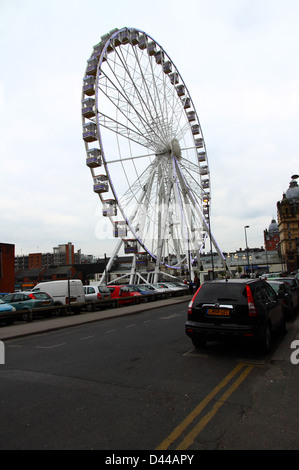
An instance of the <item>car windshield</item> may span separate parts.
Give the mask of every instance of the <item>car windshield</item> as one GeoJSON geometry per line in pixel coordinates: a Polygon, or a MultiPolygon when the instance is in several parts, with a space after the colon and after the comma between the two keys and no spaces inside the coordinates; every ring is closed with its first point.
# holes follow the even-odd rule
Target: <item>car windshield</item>
{"type": "Polygon", "coordinates": [[[0,300],[0,304],[4,304],[5,303],[1,298],[0,300]]]}
{"type": "Polygon", "coordinates": [[[194,301],[194,306],[200,303],[210,303],[233,302],[239,302],[243,303],[247,301],[246,289],[245,284],[236,284],[227,282],[223,283],[210,283],[208,282],[203,284],[198,292],[194,301]]]}

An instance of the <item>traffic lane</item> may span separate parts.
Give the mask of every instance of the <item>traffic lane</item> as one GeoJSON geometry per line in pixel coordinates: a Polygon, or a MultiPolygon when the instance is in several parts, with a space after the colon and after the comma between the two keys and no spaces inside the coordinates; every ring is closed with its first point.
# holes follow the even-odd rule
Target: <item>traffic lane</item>
{"type": "MultiPolygon", "coordinates": [[[[80,327],[73,327],[53,333],[49,333],[7,342],[6,353],[6,366],[20,368],[20,352],[26,370],[27,363],[31,363],[31,370],[63,375],[66,371],[69,376],[79,376],[86,379],[100,379],[104,376],[113,383],[135,383],[138,376],[138,382],[144,386],[151,384],[163,382],[176,378],[176,361],[181,361],[181,357],[189,358],[194,357],[197,362],[199,359],[208,383],[210,375],[209,371],[211,359],[218,373],[218,361],[222,359],[232,365],[237,360],[258,360],[262,358],[250,346],[243,344],[219,343],[211,343],[206,350],[200,351],[194,350],[190,339],[185,336],[184,327],[186,317],[187,303],[126,317],[94,323],[80,327]],[[141,372],[148,371],[148,376],[141,372]],[[132,371],[128,375],[127,370],[132,371]]],[[[194,379],[193,370],[183,372],[191,387],[194,379]]],[[[182,384],[178,383],[177,387],[184,389],[183,380],[182,384]]],[[[219,373],[224,365],[220,364],[219,373]]]]}
{"type": "MultiPolygon", "coordinates": [[[[190,341],[184,335],[185,307],[181,304],[133,316],[86,325],[58,332],[15,340],[7,343],[7,365],[1,375],[0,391],[5,405],[1,411],[1,448],[57,448],[142,449],[154,449],[217,385],[235,367],[239,351],[219,357],[218,353],[201,354],[190,348],[190,341]],[[19,422],[18,430],[13,426],[13,422],[19,422]],[[14,403],[18,403],[17,410],[14,403]]],[[[213,425],[218,414],[206,428],[205,433],[213,429],[210,445],[214,448],[225,429],[250,400],[250,386],[245,393],[233,395],[233,407],[231,400],[222,407],[221,416],[227,416],[226,420],[221,420],[221,426],[215,429],[213,425]]]]}
{"type": "MultiPolygon", "coordinates": [[[[144,432],[144,429],[155,429],[155,423],[148,419],[148,414],[151,409],[155,415],[160,415],[160,406],[169,406],[169,396],[163,391],[152,388],[146,367],[143,366],[137,378],[131,366],[136,363],[136,350],[144,357],[144,343],[150,357],[152,340],[146,341],[144,334],[133,334],[132,317],[107,322],[104,329],[103,322],[91,325],[74,328],[58,333],[25,338],[7,342],[7,368],[1,375],[0,388],[4,406],[1,410],[1,448],[8,448],[112,448],[151,448],[152,433],[144,432]],[[17,429],[12,425],[18,421],[17,429]],[[110,337],[117,331],[116,337],[110,337]]],[[[139,317],[136,327],[144,325],[152,331],[153,323],[155,335],[149,332],[149,336],[157,336],[157,324],[178,319],[181,312],[174,314],[172,309],[167,315],[164,308],[160,313],[139,317]]],[[[185,333],[179,324],[179,336],[185,333]]],[[[178,331],[172,334],[177,339],[178,331]]],[[[166,338],[163,332],[163,344],[166,338]]]]}

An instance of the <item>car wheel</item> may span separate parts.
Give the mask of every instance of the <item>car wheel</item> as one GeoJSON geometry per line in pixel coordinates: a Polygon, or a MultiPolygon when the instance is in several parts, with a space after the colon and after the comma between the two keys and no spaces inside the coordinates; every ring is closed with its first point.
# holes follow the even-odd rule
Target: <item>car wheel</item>
{"type": "Polygon", "coordinates": [[[22,314],[22,320],[29,322],[32,322],[33,318],[33,314],[31,309],[26,310],[26,313],[22,314]]]}
{"type": "Polygon", "coordinates": [[[267,353],[270,351],[272,342],[272,334],[271,325],[267,322],[263,332],[262,337],[260,341],[260,346],[261,352],[266,354],[267,353]]]}
{"type": "Polygon", "coordinates": [[[193,346],[198,349],[204,348],[206,346],[207,342],[207,340],[205,338],[201,337],[193,337],[192,340],[193,346]]]}

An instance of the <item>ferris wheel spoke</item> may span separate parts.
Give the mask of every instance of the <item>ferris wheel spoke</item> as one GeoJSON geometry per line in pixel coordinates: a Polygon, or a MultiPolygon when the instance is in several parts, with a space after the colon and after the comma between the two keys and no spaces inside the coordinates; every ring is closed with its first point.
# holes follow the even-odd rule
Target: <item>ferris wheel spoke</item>
{"type": "MultiPolygon", "coordinates": [[[[140,128],[140,120],[142,124],[143,119],[141,115],[139,121],[139,122],[134,122],[130,117],[130,113],[126,112],[129,104],[132,108],[134,104],[130,102],[128,98],[123,94],[121,90],[115,87],[111,86],[110,88],[102,86],[101,86],[100,90],[103,95],[107,98],[114,107],[114,109],[119,111],[119,116],[123,116],[123,119],[126,124],[122,123],[119,119],[114,119],[103,113],[98,111],[98,117],[100,121],[100,125],[131,139],[136,142],[151,148],[155,142],[153,139],[149,139],[142,131],[142,127],[140,128]],[[110,95],[108,91],[111,88],[114,92],[117,90],[117,97],[110,95]],[[121,102],[125,104],[125,106],[121,106],[121,102]],[[132,127],[127,127],[129,123],[132,127]],[[131,138],[134,134],[135,139],[131,138]]],[[[110,80],[108,76],[106,80],[110,80]]]]}
{"type": "Polygon", "coordinates": [[[136,58],[136,62],[140,69],[140,75],[142,82],[142,90],[146,90],[150,101],[149,105],[152,110],[150,116],[151,121],[149,122],[151,128],[156,134],[160,134],[164,142],[170,142],[172,138],[176,135],[176,131],[173,128],[173,121],[177,114],[182,112],[178,102],[173,99],[173,87],[167,84],[166,77],[161,70],[161,66],[154,66],[152,62],[147,63],[147,68],[143,68],[141,64],[140,55],[139,57],[140,52],[135,49],[134,51],[136,58]],[[155,70],[159,70],[159,78],[160,82],[158,86],[155,76],[155,70]],[[170,95],[172,99],[172,106],[170,103],[170,95]],[[168,119],[170,115],[171,120],[168,119]],[[149,86],[151,84],[151,89],[149,86]]]}
{"type": "Polygon", "coordinates": [[[150,153],[148,154],[138,155],[127,157],[123,157],[118,159],[110,160],[109,159],[109,164],[122,162],[127,161],[132,161],[140,159],[148,158],[152,157],[156,157],[156,153],[150,153]]]}
{"type": "MultiPolygon", "coordinates": [[[[148,132],[149,122],[148,115],[154,123],[155,117],[153,114],[153,109],[144,98],[144,86],[146,85],[143,79],[142,71],[138,79],[142,78],[141,85],[137,85],[140,80],[136,80],[132,75],[131,71],[122,53],[123,52],[116,51],[126,76],[126,83],[129,90],[128,83],[130,86],[130,92],[124,90],[124,86],[117,80],[119,88],[115,87],[119,92],[122,97],[125,97],[124,104],[126,108],[127,115],[132,115],[136,119],[137,116],[138,121],[137,125],[142,126],[144,135],[148,132]]],[[[160,141],[160,135],[156,131],[153,125],[150,129],[148,140],[152,141],[154,135],[155,140],[160,141]]],[[[139,61],[138,63],[140,67],[139,61]]]]}
{"type": "Polygon", "coordinates": [[[149,140],[145,138],[143,134],[129,127],[110,117],[103,114],[104,113],[99,113],[98,117],[98,121],[101,126],[113,132],[118,135],[126,138],[133,142],[134,142],[148,148],[153,149],[154,145],[154,142],[149,140]]]}

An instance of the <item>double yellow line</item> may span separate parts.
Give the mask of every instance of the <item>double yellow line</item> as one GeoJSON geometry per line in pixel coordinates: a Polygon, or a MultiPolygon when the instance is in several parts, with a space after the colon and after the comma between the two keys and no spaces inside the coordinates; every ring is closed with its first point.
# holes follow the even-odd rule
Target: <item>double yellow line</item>
{"type": "Polygon", "coordinates": [[[177,446],[175,450],[187,450],[193,443],[198,434],[201,432],[230,396],[240,385],[245,379],[254,367],[254,365],[248,365],[244,363],[240,363],[212,390],[193,410],[172,432],[155,450],[166,450],[178,439],[182,437],[182,433],[186,430],[188,426],[192,425],[194,421],[216,395],[243,369],[243,371],[214,404],[211,410],[205,414],[195,426],[188,433],[177,446]]]}

